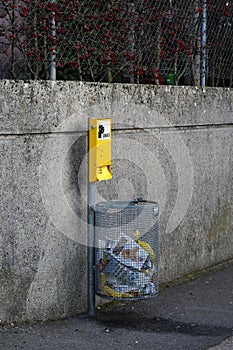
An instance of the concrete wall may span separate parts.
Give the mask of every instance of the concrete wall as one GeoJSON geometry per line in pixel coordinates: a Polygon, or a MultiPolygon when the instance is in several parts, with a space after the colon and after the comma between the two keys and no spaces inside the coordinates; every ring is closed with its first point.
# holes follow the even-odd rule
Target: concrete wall
{"type": "Polygon", "coordinates": [[[112,199],[130,199],[141,197],[159,202],[161,215],[160,240],[160,281],[164,282],[233,257],[233,171],[232,157],[233,149],[233,90],[216,88],[133,86],[127,85],[87,84],[72,82],[27,82],[0,81],[0,105],[1,131],[0,135],[1,183],[0,279],[0,322],[55,319],[69,316],[86,310],[86,203],[87,116],[111,116],[113,120],[113,180],[99,183],[97,187],[97,201],[112,199]]]}

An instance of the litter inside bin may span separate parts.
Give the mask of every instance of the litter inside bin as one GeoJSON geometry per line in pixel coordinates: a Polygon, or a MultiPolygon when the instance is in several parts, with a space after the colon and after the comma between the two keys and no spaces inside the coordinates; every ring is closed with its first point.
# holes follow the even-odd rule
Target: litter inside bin
{"type": "Polygon", "coordinates": [[[96,268],[100,277],[100,285],[102,293],[112,298],[135,298],[157,295],[157,287],[156,278],[157,274],[156,257],[155,253],[150,245],[142,240],[140,240],[140,233],[137,229],[133,235],[134,239],[125,233],[121,233],[113,240],[108,239],[105,241],[99,239],[96,259],[97,264],[96,268]]]}

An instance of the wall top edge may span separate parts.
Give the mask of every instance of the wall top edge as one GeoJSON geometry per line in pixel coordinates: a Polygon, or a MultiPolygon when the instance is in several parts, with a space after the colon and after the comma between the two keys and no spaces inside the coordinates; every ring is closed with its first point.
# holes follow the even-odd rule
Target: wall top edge
{"type": "Polygon", "coordinates": [[[164,86],[94,83],[54,81],[26,81],[0,80],[0,135],[12,135],[32,133],[50,133],[86,131],[88,116],[97,117],[112,117],[118,129],[135,128],[154,128],[181,127],[211,125],[226,125],[233,124],[233,89],[225,88],[203,88],[183,86],[164,86]]]}
{"type": "Polygon", "coordinates": [[[233,88],[225,87],[212,87],[208,86],[204,87],[199,86],[179,85],[180,86],[172,85],[164,85],[142,84],[116,83],[92,82],[72,81],[66,80],[68,81],[57,80],[53,81],[47,80],[22,80],[0,79],[0,85],[17,85],[36,86],[38,85],[42,87],[45,86],[60,86],[64,85],[65,86],[69,85],[78,86],[83,86],[106,87],[110,88],[123,87],[128,89],[133,88],[148,88],[157,90],[167,90],[165,91],[174,90],[182,90],[184,89],[204,91],[209,90],[207,91],[216,90],[233,91],[233,88]]]}

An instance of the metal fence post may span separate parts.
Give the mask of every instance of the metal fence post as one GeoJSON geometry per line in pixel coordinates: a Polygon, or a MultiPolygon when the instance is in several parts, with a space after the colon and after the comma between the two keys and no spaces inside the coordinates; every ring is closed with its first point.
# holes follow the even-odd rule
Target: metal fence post
{"type": "MultiPolygon", "coordinates": [[[[52,10],[51,17],[49,20],[50,28],[50,33],[52,40],[50,47],[51,53],[50,51],[49,68],[49,80],[56,80],[56,64],[55,60],[56,56],[54,52],[55,51],[54,42],[56,36],[55,21],[55,12],[53,11],[52,10]]],[[[52,7],[54,4],[55,6],[55,0],[51,0],[52,7]]]]}
{"type": "Polygon", "coordinates": [[[206,55],[207,49],[206,51],[207,33],[207,0],[202,0],[202,9],[201,28],[201,55],[200,74],[200,85],[202,86],[206,86],[206,55]]]}

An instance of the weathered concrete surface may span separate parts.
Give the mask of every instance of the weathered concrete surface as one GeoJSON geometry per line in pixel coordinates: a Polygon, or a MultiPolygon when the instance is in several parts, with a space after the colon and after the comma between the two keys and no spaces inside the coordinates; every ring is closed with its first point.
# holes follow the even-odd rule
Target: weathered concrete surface
{"type": "Polygon", "coordinates": [[[98,116],[103,115],[113,115],[114,119],[124,124],[124,128],[134,128],[134,124],[143,127],[153,127],[173,125],[177,126],[208,125],[220,125],[232,122],[233,98],[233,89],[223,88],[174,87],[172,86],[160,87],[144,85],[104,84],[85,84],[77,82],[20,82],[1,80],[0,85],[1,89],[0,102],[1,134],[13,134],[54,132],[58,130],[68,131],[87,130],[87,124],[82,121],[88,115],[98,116]]]}
{"type": "Polygon", "coordinates": [[[138,197],[159,201],[161,216],[160,243],[160,281],[168,281],[188,273],[233,257],[233,171],[232,157],[233,145],[233,90],[212,88],[200,89],[193,87],[164,87],[73,83],[67,82],[25,82],[0,81],[0,109],[1,131],[0,135],[1,183],[0,279],[0,318],[3,322],[61,318],[84,311],[86,306],[86,202],[87,116],[113,116],[113,170],[114,176],[111,181],[98,184],[97,200],[108,199],[131,199],[138,197]]]}
{"type": "MultiPolygon", "coordinates": [[[[3,138],[0,139],[1,155],[1,228],[0,261],[1,265],[0,274],[0,320],[50,319],[63,317],[85,309],[86,265],[86,248],[66,236],[56,228],[45,209],[40,192],[40,170],[41,160],[48,137],[40,135],[35,137],[28,136],[3,138]]],[[[74,171],[69,170],[69,187],[75,182],[74,171]]],[[[68,185],[64,184],[64,190],[69,192],[68,185]]],[[[73,161],[68,161],[70,168],[73,161]]],[[[64,144],[62,136],[60,143],[64,144]]],[[[56,146],[60,141],[56,139],[56,146]]],[[[51,161],[48,157],[46,163],[51,161]]],[[[50,192],[48,196],[54,196],[50,192]]]]}

